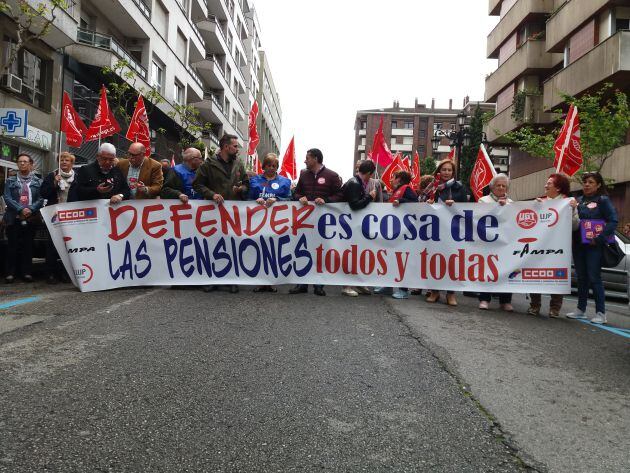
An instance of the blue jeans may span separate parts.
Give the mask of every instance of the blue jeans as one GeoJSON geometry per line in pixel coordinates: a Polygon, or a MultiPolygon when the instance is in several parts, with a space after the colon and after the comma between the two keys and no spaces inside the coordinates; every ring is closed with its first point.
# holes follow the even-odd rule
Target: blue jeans
{"type": "Polygon", "coordinates": [[[601,270],[602,250],[601,246],[590,246],[581,244],[574,249],[573,255],[578,283],[578,301],[577,308],[582,312],[586,311],[589,287],[592,287],[595,301],[596,311],[598,312],[605,313],[605,294],[601,276],[601,270]]]}

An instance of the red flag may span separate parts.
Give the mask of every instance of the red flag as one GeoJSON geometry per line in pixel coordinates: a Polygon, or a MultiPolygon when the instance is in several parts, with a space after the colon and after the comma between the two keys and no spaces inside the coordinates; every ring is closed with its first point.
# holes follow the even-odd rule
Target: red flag
{"type": "Polygon", "coordinates": [[[419,162],[419,155],[417,150],[414,155],[413,160],[411,171],[412,177],[411,185],[413,189],[418,189],[420,182],[421,178],[419,162]]]}
{"type": "Polygon", "coordinates": [[[406,167],[401,158],[400,154],[396,154],[396,155],[392,161],[387,167],[383,173],[381,179],[389,189],[393,189],[391,182],[394,173],[400,170],[406,170],[406,167]]]}
{"type": "Polygon", "coordinates": [[[88,129],[78,115],[72,104],[72,102],[68,94],[64,91],[63,96],[61,121],[60,131],[66,134],[66,144],[73,147],[80,147],[83,141],[83,136],[88,129]]]}
{"type": "Polygon", "coordinates": [[[284,156],[282,161],[282,165],[279,174],[293,180],[297,179],[297,168],[295,156],[294,137],[292,137],[284,156]]]}
{"type": "Polygon", "coordinates": [[[380,125],[374,137],[373,145],[370,153],[373,161],[378,165],[385,167],[390,165],[394,159],[391,152],[388,147],[384,137],[383,130],[383,118],[381,117],[380,125]]]}
{"type": "Polygon", "coordinates": [[[454,161],[455,157],[455,147],[452,147],[449,153],[445,159],[447,159],[453,161],[454,161]]]}
{"type": "Polygon", "coordinates": [[[258,176],[264,172],[262,166],[261,162],[259,159],[258,154],[255,150],[252,156],[253,160],[252,161],[252,168],[258,176]]]}
{"type": "Polygon", "coordinates": [[[175,154],[173,153],[171,158],[170,167],[173,168],[174,168],[176,164],[175,161],[175,154]]]}
{"type": "Polygon", "coordinates": [[[580,128],[579,116],[577,108],[571,105],[564,124],[554,145],[555,155],[554,167],[556,168],[556,172],[562,172],[572,177],[580,168],[583,162],[581,147],[580,128]]]}
{"type": "Polygon", "coordinates": [[[91,141],[107,137],[115,134],[120,131],[120,127],[115,119],[107,101],[106,89],[103,84],[101,91],[101,95],[98,108],[95,117],[86,133],[85,141],[91,141]]]}
{"type": "Polygon", "coordinates": [[[145,147],[145,156],[149,157],[151,153],[149,123],[142,95],[139,95],[135,110],[130,123],[126,136],[127,139],[133,142],[137,142],[142,143],[145,147]]]}
{"type": "Polygon", "coordinates": [[[470,177],[470,186],[474,196],[477,201],[480,199],[483,194],[483,188],[487,186],[496,174],[494,167],[482,143],[479,149],[477,158],[470,177]]]}
{"type": "Polygon", "coordinates": [[[249,138],[248,155],[253,155],[260,140],[256,125],[257,116],[259,111],[257,101],[254,101],[251,109],[249,115],[249,138]]]}

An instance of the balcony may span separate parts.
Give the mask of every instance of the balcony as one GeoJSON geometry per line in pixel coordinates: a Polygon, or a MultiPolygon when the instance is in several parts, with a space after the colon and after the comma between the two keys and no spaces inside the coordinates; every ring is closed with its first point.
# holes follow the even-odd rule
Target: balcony
{"type": "Polygon", "coordinates": [[[365,151],[366,147],[366,145],[358,145],[357,148],[358,151],[365,151]]]}
{"type": "Polygon", "coordinates": [[[110,2],[99,2],[93,1],[91,4],[95,10],[95,15],[99,16],[104,22],[115,26],[116,30],[126,37],[141,39],[149,39],[149,31],[152,31],[151,20],[151,7],[146,4],[150,0],[117,0],[110,2]]]}
{"type": "Polygon", "coordinates": [[[553,0],[518,0],[515,4],[504,16],[487,37],[487,58],[497,58],[500,47],[519,27],[525,23],[537,18],[543,18],[548,14],[553,11],[553,0]]]}
{"type": "Polygon", "coordinates": [[[228,54],[229,51],[224,33],[217,17],[210,15],[207,18],[197,22],[197,25],[205,41],[206,48],[207,52],[222,55],[228,54]]]}
{"type": "Polygon", "coordinates": [[[501,5],[503,0],[489,0],[488,15],[491,16],[499,16],[501,8],[501,5]]]}
{"type": "Polygon", "coordinates": [[[404,129],[398,128],[392,128],[391,132],[391,136],[413,136],[414,129],[410,129],[402,128],[404,129]]]}
{"type": "Polygon", "coordinates": [[[562,5],[548,20],[546,26],[546,49],[550,52],[563,52],[566,41],[577,28],[592,17],[596,13],[607,5],[615,3],[613,0],[571,0],[562,5]]]}
{"type": "Polygon", "coordinates": [[[522,45],[495,71],[486,78],[486,87],[485,96],[486,102],[493,102],[500,91],[504,89],[506,85],[514,81],[518,78],[524,75],[533,75],[550,69],[563,60],[562,54],[550,54],[545,52],[545,42],[538,40],[529,40],[522,45]]]}
{"type": "Polygon", "coordinates": [[[136,6],[146,18],[150,21],[151,19],[151,6],[145,4],[143,0],[133,0],[133,2],[136,6]]]}
{"type": "MultiPolygon", "coordinates": [[[[64,9],[54,6],[50,0],[27,0],[26,2],[33,10],[37,10],[42,3],[46,9],[43,18],[34,21],[29,31],[37,34],[41,33],[44,21],[50,21],[52,17],[51,9],[55,8],[54,14],[55,18],[52,22],[48,31],[42,36],[41,40],[52,48],[57,49],[73,44],[75,41],[78,24],[78,20],[74,17],[76,14],[76,3],[72,0],[66,0],[68,7],[64,9]]],[[[21,6],[17,0],[7,0],[6,3],[15,14],[19,14],[21,6]]]]}
{"type": "Polygon", "coordinates": [[[216,55],[208,54],[205,59],[195,64],[198,73],[211,88],[223,90],[227,90],[228,86],[224,76],[224,71],[216,55]]]}
{"type": "Polygon", "coordinates": [[[563,102],[560,92],[571,95],[575,95],[606,82],[610,82],[619,87],[626,87],[630,78],[630,31],[620,31],[606,40],[565,68],[555,74],[544,83],[544,109],[553,109],[563,102]]]}
{"type": "Polygon", "coordinates": [[[203,94],[203,83],[200,76],[190,64],[186,66],[191,81],[188,82],[188,101],[193,103],[202,100],[203,94]]]}
{"type": "Polygon", "coordinates": [[[206,4],[208,13],[208,15],[212,15],[216,16],[219,20],[226,20],[230,18],[230,14],[228,10],[224,0],[206,0],[206,4]]]}
{"type": "Polygon", "coordinates": [[[120,59],[124,60],[129,64],[129,68],[135,72],[146,82],[148,78],[147,70],[128,52],[111,36],[99,33],[78,27],[76,39],[77,44],[70,46],[69,54],[74,57],[79,61],[90,65],[102,67],[111,67],[120,59]],[[90,47],[87,51],[81,45],[90,47]]]}
{"type": "Polygon", "coordinates": [[[515,130],[526,124],[541,124],[550,123],[555,120],[555,115],[550,113],[544,113],[542,104],[543,100],[541,95],[525,95],[522,117],[516,118],[512,116],[515,106],[513,105],[495,115],[487,124],[487,135],[488,141],[493,142],[499,139],[502,135],[515,130]]]}
{"type": "Polygon", "coordinates": [[[360,129],[359,132],[359,136],[366,136],[366,129],[360,129]]]}
{"type": "Polygon", "coordinates": [[[413,151],[413,145],[411,144],[402,144],[392,143],[390,146],[390,150],[393,151],[409,152],[413,151]]]}
{"type": "Polygon", "coordinates": [[[207,120],[209,123],[222,124],[228,121],[228,119],[224,113],[223,107],[217,95],[211,91],[204,91],[203,101],[196,103],[195,106],[200,112],[203,118],[207,120]]]}

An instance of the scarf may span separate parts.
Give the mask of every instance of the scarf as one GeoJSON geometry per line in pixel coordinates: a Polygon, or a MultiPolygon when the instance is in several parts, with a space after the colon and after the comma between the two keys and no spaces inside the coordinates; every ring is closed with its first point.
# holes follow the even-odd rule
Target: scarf
{"type": "Polygon", "coordinates": [[[69,188],[71,184],[74,180],[74,170],[71,170],[71,171],[67,173],[63,171],[60,168],[59,173],[62,179],[59,182],[59,186],[60,190],[64,191],[68,188],[69,188]]]}
{"type": "Polygon", "coordinates": [[[24,207],[30,205],[31,198],[31,194],[29,186],[32,180],[33,175],[31,172],[28,176],[24,177],[17,173],[17,180],[20,185],[20,204],[24,207]]]}
{"type": "Polygon", "coordinates": [[[406,184],[405,184],[396,189],[393,193],[389,200],[390,204],[397,200],[399,200],[403,197],[405,193],[407,188],[410,188],[410,185],[406,184]]]}

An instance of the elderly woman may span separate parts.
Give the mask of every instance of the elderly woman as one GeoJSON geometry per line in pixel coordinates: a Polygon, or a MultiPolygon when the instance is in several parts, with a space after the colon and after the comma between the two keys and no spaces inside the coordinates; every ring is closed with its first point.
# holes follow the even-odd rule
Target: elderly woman
{"type": "MultiPolygon", "coordinates": [[[[480,198],[478,202],[481,203],[498,204],[503,206],[507,203],[511,203],[513,202],[507,195],[509,187],[509,177],[502,173],[496,175],[489,184],[490,193],[487,195],[480,198]]],[[[513,307],[511,303],[512,297],[512,293],[498,293],[500,307],[507,312],[513,312],[513,307]]],[[[492,298],[492,294],[488,293],[479,293],[479,309],[488,310],[492,298]]]]}
{"type": "MultiPolygon", "coordinates": [[[[279,162],[277,155],[269,152],[262,161],[262,165],[263,173],[250,178],[250,184],[248,198],[250,200],[256,200],[257,203],[266,207],[271,207],[277,200],[291,200],[291,180],[278,174],[279,162]]],[[[254,292],[277,292],[276,288],[270,285],[264,285],[254,289],[254,292]]]]}
{"type": "MultiPolygon", "coordinates": [[[[545,193],[544,197],[537,198],[538,203],[547,200],[551,200],[567,198],[570,191],[570,183],[568,178],[564,174],[555,173],[550,175],[544,187],[545,193]]],[[[563,295],[559,294],[551,294],[548,317],[559,317],[563,302],[563,295]]],[[[530,305],[527,311],[527,315],[540,316],[541,304],[541,294],[534,293],[530,293],[530,305]]],[[[577,213],[574,209],[573,213],[572,228],[575,231],[578,225],[577,213]]],[[[544,314],[543,318],[548,318],[544,314]]]]}
{"type": "MultiPolygon", "coordinates": [[[[427,202],[431,204],[436,203],[442,203],[445,205],[450,206],[457,202],[468,202],[468,196],[464,187],[457,179],[455,166],[452,160],[446,159],[438,163],[436,171],[436,178],[439,178],[434,199],[428,199],[427,202]]],[[[426,301],[432,303],[438,302],[440,296],[440,291],[435,290],[431,290],[428,294],[426,301]]],[[[455,297],[454,291],[447,291],[446,300],[447,304],[451,306],[457,306],[457,301],[455,297]]]]}
{"type": "MultiPolygon", "coordinates": [[[[75,161],[75,156],[68,152],[62,152],[59,156],[59,168],[49,173],[43,181],[40,192],[41,196],[46,200],[46,205],[53,205],[67,202],[70,189],[74,183],[75,175],[73,168],[75,161]]],[[[52,241],[50,234],[48,234],[46,249],[46,267],[48,275],[46,280],[50,284],[54,284],[58,282],[57,276],[60,272],[58,266],[58,260],[59,256],[52,241]]]]}
{"type": "Polygon", "coordinates": [[[602,248],[614,235],[618,220],[616,211],[607,195],[606,187],[600,172],[586,172],[582,176],[583,195],[571,201],[571,206],[577,209],[580,222],[578,231],[574,232],[573,256],[578,280],[578,297],[577,310],[566,315],[570,319],[584,319],[588,318],[586,314],[589,286],[592,287],[595,301],[596,315],[589,320],[593,323],[600,324],[607,324],[605,305],[605,294],[601,278],[602,258],[602,248]],[[596,221],[603,222],[602,232],[590,238],[586,231],[588,223],[592,227],[596,221]]]}

